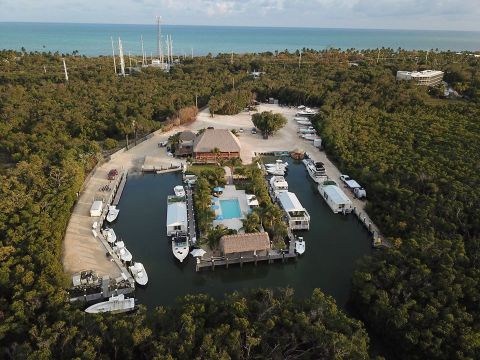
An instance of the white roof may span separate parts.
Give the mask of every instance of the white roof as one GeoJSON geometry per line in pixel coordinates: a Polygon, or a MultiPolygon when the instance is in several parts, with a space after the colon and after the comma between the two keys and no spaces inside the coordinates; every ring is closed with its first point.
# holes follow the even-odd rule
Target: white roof
{"type": "Polygon", "coordinates": [[[432,77],[440,75],[444,74],[443,73],[442,71],[434,70],[425,70],[421,71],[399,71],[397,72],[398,74],[407,75],[411,76],[412,78],[421,77],[432,77]]]}
{"type": "Polygon", "coordinates": [[[346,181],[347,186],[352,189],[355,188],[359,188],[361,187],[355,180],[351,179],[346,181]]]}
{"type": "Polygon", "coordinates": [[[186,225],[187,223],[187,213],[186,204],[183,202],[176,202],[168,204],[167,211],[167,226],[171,226],[186,225]]]}
{"type": "Polygon", "coordinates": [[[351,201],[338,186],[334,185],[327,185],[322,188],[323,190],[328,196],[331,200],[337,204],[351,204],[351,201]]]}
{"type": "Polygon", "coordinates": [[[286,191],[278,193],[278,198],[280,202],[283,209],[288,212],[293,211],[302,211],[306,210],[304,208],[299,201],[296,195],[293,193],[286,191]]]}

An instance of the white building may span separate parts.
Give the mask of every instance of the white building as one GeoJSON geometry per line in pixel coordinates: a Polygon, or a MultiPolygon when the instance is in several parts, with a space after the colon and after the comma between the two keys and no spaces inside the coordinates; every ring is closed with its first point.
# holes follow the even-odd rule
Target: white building
{"type": "Polygon", "coordinates": [[[93,202],[92,205],[90,209],[90,216],[93,217],[98,217],[102,215],[103,205],[103,201],[101,200],[97,200],[93,202]]]}
{"type": "Polygon", "coordinates": [[[396,79],[400,81],[400,80],[409,81],[413,80],[418,85],[431,86],[435,86],[439,84],[443,81],[443,77],[444,73],[442,71],[434,70],[425,70],[423,71],[416,71],[412,72],[408,71],[397,71],[396,79]]]}
{"type": "Polygon", "coordinates": [[[167,236],[171,236],[178,232],[183,233],[187,233],[187,212],[186,203],[181,201],[175,202],[169,202],[167,209],[167,236]]]}
{"type": "Polygon", "coordinates": [[[292,230],[309,230],[310,216],[306,209],[302,206],[295,194],[287,191],[283,191],[278,193],[277,199],[279,200],[281,206],[287,215],[289,226],[292,230]]]}
{"type": "Polygon", "coordinates": [[[353,206],[351,201],[345,194],[336,184],[321,185],[322,184],[317,187],[321,195],[325,200],[334,213],[349,213],[353,210],[353,206]]]}

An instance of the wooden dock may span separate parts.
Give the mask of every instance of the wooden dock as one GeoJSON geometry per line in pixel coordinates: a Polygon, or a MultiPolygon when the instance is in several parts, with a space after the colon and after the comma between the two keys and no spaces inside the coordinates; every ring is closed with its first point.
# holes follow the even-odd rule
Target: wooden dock
{"type": "Polygon", "coordinates": [[[188,237],[190,245],[191,246],[196,244],[196,227],[194,210],[193,199],[193,192],[191,188],[187,188],[186,191],[186,195],[187,217],[187,227],[188,237]]]}
{"type": "Polygon", "coordinates": [[[124,171],[122,174],[120,181],[117,185],[118,185],[115,191],[114,190],[115,195],[113,201],[112,200],[112,205],[117,206],[120,201],[122,195],[127,179],[128,175],[128,171],[124,171]]]}

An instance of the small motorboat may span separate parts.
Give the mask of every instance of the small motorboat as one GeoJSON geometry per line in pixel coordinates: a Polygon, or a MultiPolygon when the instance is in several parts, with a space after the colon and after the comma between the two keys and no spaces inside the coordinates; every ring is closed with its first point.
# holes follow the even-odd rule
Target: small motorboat
{"type": "Polygon", "coordinates": [[[301,121],[309,121],[311,120],[307,117],[303,116],[296,116],[295,115],[294,120],[298,122],[301,121]]]}
{"type": "Polygon", "coordinates": [[[284,168],[284,169],[288,168],[288,162],[284,162],[280,159],[277,159],[275,163],[271,163],[265,164],[265,167],[268,168],[274,167],[279,168],[284,168]]]}
{"type": "Polygon", "coordinates": [[[271,168],[267,168],[266,171],[269,174],[277,176],[284,176],[286,172],[287,171],[283,169],[271,168]]]}
{"type": "Polygon", "coordinates": [[[305,251],[305,242],[303,239],[303,237],[298,237],[296,241],[295,242],[295,251],[298,253],[296,254],[302,255],[305,251]]]}
{"type": "Polygon", "coordinates": [[[131,266],[130,265],[129,269],[136,282],[140,285],[146,285],[148,281],[148,276],[142,263],[136,262],[131,266]]]}
{"type": "Polygon", "coordinates": [[[85,312],[94,314],[97,313],[103,313],[107,312],[116,313],[121,313],[131,311],[135,309],[135,298],[125,298],[123,294],[119,294],[118,296],[113,296],[106,301],[95,304],[88,307],[85,312]]]}
{"type": "Polygon", "coordinates": [[[306,126],[310,126],[312,125],[311,121],[306,120],[304,121],[300,121],[296,122],[299,124],[297,125],[306,126]]]}
{"type": "Polygon", "coordinates": [[[114,252],[115,251],[122,261],[131,261],[132,259],[132,255],[125,246],[124,242],[119,240],[113,248],[114,252]]]}
{"type": "Polygon", "coordinates": [[[109,223],[115,221],[118,216],[120,210],[115,207],[117,206],[110,205],[109,208],[108,213],[106,219],[109,223]]]}
{"type": "Polygon", "coordinates": [[[186,193],[184,187],[181,185],[177,185],[179,186],[175,186],[174,189],[175,196],[181,197],[185,197],[186,195],[186,193]]]}
{"type": "Polygon", "coordinates": [[[117,238],[115,233],[113,229],[109,228],[105,228],[103,231],[103,234],[105,238],[108,242],[112,244],[115,243],[115,242],[117,238]]]}
{"type": "Polygon", "coordinates": [[[186,235],[184,234],[177,234],[173,236],[172,237],[172,252],[176,259],[177,258],[181,263],[188,256],[189,252],[189,248],[188,239],[186,235]]]}

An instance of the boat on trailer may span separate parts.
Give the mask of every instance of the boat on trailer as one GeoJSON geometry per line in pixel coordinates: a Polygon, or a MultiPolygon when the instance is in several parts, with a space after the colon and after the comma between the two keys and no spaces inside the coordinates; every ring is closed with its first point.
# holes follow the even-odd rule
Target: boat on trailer
{"type": "Polygon", "coordinates": [[[102,313],[109,312],[114,314],[118,313],[122,313],[131,311],[135,309],[135,298],[125,298],[123,294],[119,294],[118,296],[113,296],[106,301],[95,304],[88,307],[85,312],[94,314],[97,313],[102,313]]]}

